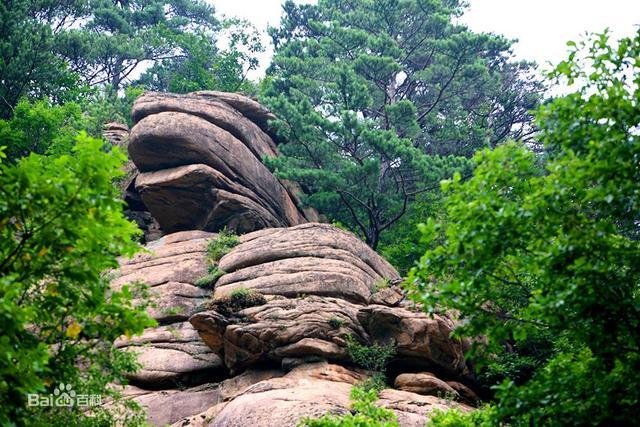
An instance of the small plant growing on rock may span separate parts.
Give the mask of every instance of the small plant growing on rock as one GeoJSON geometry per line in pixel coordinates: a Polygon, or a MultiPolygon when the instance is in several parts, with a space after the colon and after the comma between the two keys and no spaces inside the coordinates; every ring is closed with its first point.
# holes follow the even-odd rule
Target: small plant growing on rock
{"type": "Polygon", "coordinates": [[[211,288],[215,283],[222,275],[227,274],[223,270],[219,269],[217,265],[210,265],[208,268],[208,274],[198,279],[194,284],[199,287],[207,288],[211,288]]]}
{"type": "Polygon", "coordinates": [[[207,288],[211,288],[220,277],[226,273],[223,270],[219,269],[217,265],[218,261],[231,250],[231,249],[239,244],[239,237],[225,228],[219,233],[217,238],[212,239],[208,242],[207,251],[208,274],[198,279],[194,284],[197,286],[207,288]]]}
{"type": "Polygon", "coordinates": [[[331,414],[327,414],[319,418],[314,419],[310,418],[304,418],[299,422],[298,427],[354,427],[358,426],[367,427],[399,427],[398,419],[392,410],[380,407],[375,404],[378,399],[379,390],[369,385],[368,380],[352,388],[350,396],[351,404],[351,412],[344,415],[338,416],[331,414]]]}
{"type": "Polygon", "coordinates": [[[395,348],[392,344],[386,345],[372,344],[374,345],[369,346],[361,344],[355,340],[351,335],[347,339],[347,349],[354,363],[368,370],[383,373],[389,360],[395,353],[395,348]]]}
{"type": "Polygon", "coordinates": [[[233,316],[237,312],[245,308],[266,304],[267,300],[262,294],[252,289],[238,288],[234,290],[227,296],[214,300],[210,304],[210,308],[226,316],[233,316]]]}
{"type": "Polygon", "coordinates": [[[379,292],[380,290],[388,288],[391,284],[390,280],[386,278],[380,278],[375,281],[373,285],[374,289],[374,292],[379,292]]]}
{"type": "Polygon", "coordinates": [[[230,250],[239,244],[239,237],[225,228],[218,234],[218,237],[209,241],[207,249],[207,255],[210,263],[214,263],[220,260],[225,255],[230,252],[230,250]]]}
{"type": "Polygon", "coordinates": [[[328,324],[334,329],[340,329],[344,324],[344,320],[336,316],[332,316],[328,321],[328,324]]]}

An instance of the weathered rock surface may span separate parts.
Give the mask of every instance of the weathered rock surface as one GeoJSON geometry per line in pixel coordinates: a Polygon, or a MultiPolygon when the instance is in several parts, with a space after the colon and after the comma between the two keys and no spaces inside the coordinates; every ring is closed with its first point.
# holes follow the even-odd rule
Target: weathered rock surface
{"type": "MultiPolygon", "coordinates": [[[[348,413],[350,406],[349,394],[353,385],[366,378],[365,373],[325,363],[306,364],[296,368],[285,375],[260,381],[248,387],[228,402],[222,402],[202,413],[177,422],[173,426],[222,427],[269,427],[273,426],[290,427],[296,426],[301,418],[322,416],[326,413],[341,414],[348,413]]],[[[380,393],[379,405],[395,410],[402,427],[424,426],[431,412],[437,409],[456,407],[467,412],[469,407],[459,403],[451,402],[432,396],[424,396],[402,391],[387,389],[380,393]]]]}
{"type": "Polygon", "coordinates": [[[237,313],[238,323],[232,323],[236,320],[227,318],[214,311],[206,311],[195,314],[190,320],[192,324],[200,333],[204,341],[217,353],[224,356],[226,366],[233,369],[254,365],[260,361],[275,361],[279,362],[288,357],[318,356],[328,360],[349,360],[346,348],[346,339],[350,335],[365,341],[369,338],[357,319],[359,306],[334,298],[323,298],[311,296],[299,299],[275,298],[265,305],[243,309],[237,313]]]}
{"type": "Polygon", "coordinates": [[[278,155],[275,144],[269,135],[252,120],[265,121],[274,118],[254,101],[237,94],[222,95],[212,91],[185,95],[147,93],[136,99],[132,115],[136,123],[130,135],[129,152],[133,161],[142,173],[137,177],[135,186],[146,206],[167,233],[192,229],[216,231],[225,226],[242,233],[268,227],[292,226],[316,219],[313,213],[299,209],[295,188],[288,188],[274,177],[262,162],[263,157],[272,157],[278,155]]]}
{"type": "Polygon", "coordinates": [[[126,145],[135,164],[130,179],[123,185],[131,216],[145,227],[157,219],[166,235],[147,244],[145,251],[130,259],[122,259],[111,283],[114,288],[137,282],[148,284],[149,312],[159,323],[138,337],[117,340],[116,347],[138,354],[143,369],[132,375],[124,393],[147,408],[149,422],[155,425],[237,427],[296,426],[302,418],[349,412],[351,387],[374,373],[356,368],[348,349],[351,339],[363,345],[383,344],[395,348],[387,373],[395,386],[381,391],[377,404],[394,410],[402,427],[424,426],[434,409],[458,408],[467,412],[478,398],[470,387],[473,376],[463,356],[467,344],[451,337],[456,321],[449,313],[427,316],[408,301],[398,283],[402,280],[394,268],[353,234],[327,224],[318,224],[316,211],[300,209],[297,184],[276,179],[263,164],[261,159],[279,154],[269,124],[274,115],[254,100],[238,94],[204,91],[186,95],[146,93],[136,101],[132,114],[136,124],[129,136],[126,127],[113,125],[105,132],[118,145],[126,145]],[[206,251],[209,241],[218,237],[214,232],[226,227],[240,233],[239,243],[215,263],[220,277],[206,289],[195,285],[197,280],[214,271],[206,251]]]}
{"type": "Polygon", "coordinates": [[[138,354],[138,361],[144,366],[140,371],[130,376],[131,381],[140,386],[151,386],[156,387],[160,384],[201,382],[201,378],[211,376],[224,369],[221,358],[210,349],[199,337],[197,333],[186,320],[199,309],[211,291],[194,286],[195,281],[207,273],[206,248],[208,240],[216,235],[198,230],[168,235],[148,245],[147,250],[131,259],[123,259],[111,285],[116,288],[131,283],[140,282],[149,286],[149,314],[161,324],[157,327],[146,329],[141,336],[117,341],[116,346],[138,354]]]}
{"type": "Polygon", "coordinates": [[[124,392],[124,396],[139,403],[147,411],[147,420],[151,425],[158,426],[164,426],[174,423],[179,420],[198,414],[219,403],[220,395],[219,391],[215,384],[206,384],[192,388],[182,389],[152,390],[147,390],[132,386],[127,386],[124,392]]]}
{"type": "Polygon", "coordinates": [[[358,303],[366,303],[375,292],[378,283],[397,278],[398,274],[392,266],[365,244],[353,235],[328,224],[309,223],[298,226],[282,229],[268,229],[245,235],[240,238],[241,244],[220,260],[219,268],[227,273],[217,282],[214,297],[222,297],[239,288],[253,289],[263,294],[293,297],[304,295],[330,296],[358,303]]]}
{"type": "Polygon", "coordinates": [[[456,408],[464,412],[470,411],[474,408],[461,403],[433,396],[425,396],[405,391],[392,389],[386,389],[380,392],[378,405],[393,410],[397,417],[401,427],[424,427],[434,410],[446,410],[452,408],[456,408]]]}
{"type": "Polygon", "coordinates": [[[146,329],[142,336],[117,342],[115,346],[134,352],[138,355],[138,361],[142,366],[142,370],[130,375],[130,380],[136,384],[141,385],[155,386],[159,384],[197,382],[201,378],[211,377],[223,367],[222,360],[201,341],[189,323],[183,322],[169,325],[146,329]]]}
{"type": "Polygon", "coordinates": [[[390,307],[379,305],[371,305],[361,309],[359,313],[359,319],[374,341],[385,343],[394,342],[396,347],[396,357],[395,361],[408,367],[435,368],[451,374],[466,377],[470,376],[470,372],[464,357],[465,346],[462,341],[451,337],[455,324],[453,320],[440,315],[429,316],[421,312],[415,312],[399,307],[390,307]]]}
{"type": "Polygon", "coordinates": [[[429,372],[423,372],[419,373],[408,373],[397,376],[394,383],[395,388],[402,390],[424,395],[444,396],[446,395],[455,396],[459,395],[451,386],[444,381],[438,378],[433,374],[429,372]]]}
{"type": "Polygon", "coordinates": [[[114,122],[109,122],[103,125],[103,135],[105,139],[115,146],[126,146],[128,140],[129,134],[129,129],[128,125],[122,123],[114,122]]]}

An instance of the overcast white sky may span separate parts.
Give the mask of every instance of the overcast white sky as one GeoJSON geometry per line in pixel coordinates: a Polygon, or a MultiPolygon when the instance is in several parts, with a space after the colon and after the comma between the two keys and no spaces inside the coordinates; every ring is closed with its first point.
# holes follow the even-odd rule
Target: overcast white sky
{"type": "MultiPolygon", "coordinates": [[[[616,36],[630,35],[640,23],[640,0],[469,0],[470,6],[463,19],[474,31],[492,32],[520,40],[513,49],[518,58],[534,60],[543,66],[549,61],[555,63],[565,58],[567,40],[577,40],[585,31],[598,32],[607,27],[611,28],[616,36]]],[[[282,0],[206,0],[215,6],[219,14],[244,18],[250,20],[259,30],[266,30],[268,25],[276,25],[279,21],[282,0]]],[[[261,58],[262,68],[266,67],[269,61],[270,51],[261,58]]],[[[302,0],[298,3],[314,3],[314,0],[302,0]]]]}

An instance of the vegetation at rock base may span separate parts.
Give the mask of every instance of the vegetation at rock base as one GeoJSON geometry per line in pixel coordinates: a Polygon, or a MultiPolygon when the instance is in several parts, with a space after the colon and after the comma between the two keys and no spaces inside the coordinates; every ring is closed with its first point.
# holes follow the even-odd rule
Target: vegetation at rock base
{"type": "Polygon", "coordinates": [[[337,415],[327,414],[319,418],[305,418],[300,421],[298,427],[397,427],[399,426],[396,416],[392,410],[380,407],[376,405],[378,398],[379,389],[371,386],[369,380],[353,387],[350,395],[351,403],[351,411],[344,415],[337,415]]]}
{"type": "Polygon", "coordinates": [[[351,336],[347,337],[347,350],[353,362],[359,366],[368,370],[384,374],[388,361],[392,358],[395,353],[395,347],[393,344],[381,345],[377,343],[369,345],[359,343],[356,339],[351,336]]]}
{"type": "Polygon", "coordinates": [[[491,427],[497,425],[492,417],[493,408],[489,406],[468,412],[463,412],[457,409],[451,409],[446,411],[436,410],[430,418],[426,426],[427,427],[491,427]]]}
{"type": "MultiPolygon", "coordinates": [[[[132,402],[115,402],[114,408],[97,407],[91,416],[78,408],[34,407],[26,406],[29,393],[50,394],[59,384],[71,384],[75,393],[117,398],[119,392],[106,386],[116,382],[126,382],[124,375],[137,367],[132,355],[117,350],[112,343],[119,336],[136,334],[154,323],[142,307],[133,306],[134,289],[126,285],[118,290],[110,290],[104,271],[117,266],[116,256],[133,254],[138,248],[131,238],[139,231],[123,217],[122,202],[111,181],[119,174],[124,157],[117,149],[103,151],[103,142],[81,134],[75,141],[73,153],[50,157],[33,153],[13,163],[3,160],[0,166],[0,306],[1,339],[0,350],[0,424],[53,425],[111,425],[115,416],[126,417],[123,413],[132,402]]],[[[135,412],[130,412],[131,423],[140,418],[135,412]]]]}
{"type": "Polygon", "coordinates": [[[444,183],[446,221],[430,220],[421,227],[425,241],[433,243],[408,278],[416,299],[432,312],[444,307],[457,310],[463,322],[457,333],[472,336],[486,336],[488,346],[477,346],[474,353],[483,360],[504,352],[535,359],[526,376],[506,379],[495,387],[496,398],[491,415],[492,420],[517,425],[628,425],[640,408],[640,308],[639,179],[640,138],[637,127],[640,122],[640,33],[614,43],[605,32],[582,44],[570,43],[570,57],[558,65],[552,76],[565,79],[577,89],[573,93],[550,102],[538,111],[537,121],[547,157],[544,166],[529,148],[513,142],[476,154],[473,177],[464,182],[459,175],[444,183]],[[545,349],[541,354],[533,354],[526,348],[545,349]],[[532,339],[544,344],[531,346],[532,339]]]}

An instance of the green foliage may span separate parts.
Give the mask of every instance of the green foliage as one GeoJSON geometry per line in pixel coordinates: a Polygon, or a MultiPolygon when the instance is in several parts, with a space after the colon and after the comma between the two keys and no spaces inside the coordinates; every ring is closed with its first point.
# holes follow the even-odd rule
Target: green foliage
{"type": "Polygon", "coordinates": [[[373,285],[374,287],[374,292],[377,292],[390,286],[390,280],[385,278],[380,278],[375,281],[373,285]]]}
{"type": "Polygon", "coordinates": [[[334,329],[340,329],[344,324],[344,320],[339,317],[335,316],[334,316],[330,318],[328,322],[330,326],[334,329]]]}
{"type": "Polygon", "coordinates": [[[625,425],[636,416],[640,401],[640,264],[640,194],[637,189],[640,181],[640,135],[637,127],[640,122],[640,31],[632,38],[623,39],[614,46],[606,33],[594,37],[592,44],[574,44],[568,60],[559,64],[552,76],[582,83],[574,93],[549,103],[538,111],[540,138],[548,150],[548,162],[542,170],[534,153],[514,142],[476,154],[474,176],[464,183],[459,176],[445,183],[447,223],[430,220],[421,228],[426,240],[434,242],[409,277],[415,296],[431,313],[441,307],[457,310],[463,322],[457,333],[487,337],[487,353],[499,353],[505,345],[521,346],[533,337],[551,340],[552,348],[529,379],[520,384],[508,379],[498,386],[495,419],[518,425],[625,425]]]}
{"type": "Polygon", "coordinates": [[[278,176],[299,182],[307,195],[303,201],[316,207],[332,221],[341,222],[360,235],[371,247],[376,248],[383,233],[388,232],[408,211],[418,195],[435,190],[440,180],[466,168],[466,158],[479,148],[497,144],[509,135],[519,137],[530,130],[528,109],[537,105],[539,84],[526,78],[529,64],[514,64],[506,61],[510,42],[494,35],[475,33],[454,23],[461,10],[460,1],[441,2],[416,0],[353,1],[323,0],[316,5],[297,5],[288,0],[283,7],[285,12],[279,28],[271,29],[276,51],[268,78],[264,83],[262,97],[280,119],[273,124],[286,143],[280,145],[282,156],[266,161],[278,176]]]}
{"type": "Polygon", "coordinates": [[[463,412],[457,409],[453,408],[445,411],[437,410],[432,413],[426,427],[489,427],[498,426],[499,424],[494,421],[493,408],[488,406],[474,410],[470,412],[463,412]]]}
{"type": "Polygon", "coordinates": [[[210,308],[226,316],[232,316],[242,309],[265,304],[267,302],[265,297],[254,289],[249,289],[242,287],[240,287],[235,289],[227,296],[213,300],[210,304],[210,308]]]}
{"type": "Polygon", "coordinates": [[[136,98],[143,93],[144,89],[139,86],[129,86],[124,89],[122,96],[114,94],[109,85],[105,87],[93,90],[83,100],[81,105],[86,117],[86,122],[84,129],[91,135],[95,137],[101,137],[104,125],[109,122],[116,122],[126,124],[132,128],[131,112],[133,104],[136,98]]]}
{"type": "Polygon", "coordinates": [[[354,363],[368,370],[378,372],[384,372],[387,363],[395,353],[395,346],[392,344],[384,345],[380,345],[376,343],[370,346],[361,344],[352,337],[350,335],[347,340],[347,350],[354,363]]]}
{"type": "Polygon", "coordinates": [[[339,415],[327,414],[317,419],[307,418],[302,419],[298,424],[299,427],[398,427],[399,425],[396,417],[393,411],[388,409],[379,407],[375,404],[378,399],[378,389],[363,384],[353,387],[351,394],[351,412],[344,415],[339,415]]]}
{"type": "Polygon", "coordinates": [[[56,55],[57,38],[60,32],[73,20],[70,16],[82,14],[87,2],[81,1],[75,2],[12,0],[14,1],[0,3],[0,87],[0,119],[9,119],[14,113],[14,108],[23,97],[38,99],[47,97],[56,102],[61,102],[77,99],[82,92],[79,87],[79,76],[71,71],[63,59],[56,55]]]}
{"type": "Polygon", "coordinates": [[[112,425],[114,411],[125,408],[116,400],[113,411],[98,407],[95,419],[78,408],[40,408],[27,406],[27,393],[51,393],[57,384],[71,384],[77,394],[100,394],[104,398],[118,396],[117,391],[106,387],[116,382],[126,382],[125,374],[136,369],[136,364],[132,355],[120,351],[113,346],[113,341],[120,336],[141,333],[144,328],[154,324],[142,307],[134,307],[132,300],[137,290],[128,285],[111,291],[105,271],[118,266],[116,256],[133,254],[139,247],[131,240],[139,231],[123,217],[123,203],[111,181],[120,174],[124,156],[116,149],[106,152],[101,141],[81,135],[76,138],[72,155],[49,157],[33,154],[16,162],[0,164],[0,317],[0,424],[39,425],[55,423],[77,425],[112,425]]]}
{"type": "Polygon", "coordinates": [[[207,275],[200,278],[194,283],[196,286],[208,288],[213,287],[215,283],[222,275],[227,274],[223,270],[219,269],[217,265],[209,265],[207,275]]]}
{"type": "Polygon", "coordinates": [[[237,235],[226,229],[221,230],[216,238],[210,240],[208,244],[207,251],[208,260],[212,263],[218,261],[232,249],[239,244],[239,239],[237,235]]]}
{"type": "Polygon", "coordinates": [[[233,92],[255,93],[256,89],[251,81],[247,80],[247,73],[257,68],[258,62],[255,55],[264,51],[259,34],[248,22],[235,19],[227,19],[222,22],[222,29],[220,37],[228,41],[228,46],[221,51],[217,46],[216,41],[207,33],[191,33],[183,35],[180,40],[180,49],[186,53],[182,56],[163,60],[150,68],[141,76],[138,82],[148,89],[158,91],[168,91],[178,93],[184,93],[202,90],[215,90],[233,92]]]}
{"type": "Polygon", "coordinates": [[[57,154],[70,153],[74,143],[74,138],[84,126],[84,117],[78,104],[70,103],[60,106],[52,106],[48,100],[41,100],[32,103],[23,98],[15,107],[13,116],[9,119],[0,121],[0,146],[6,147],[7,157],[12,161],[28,155],[29,153],[46,154],[57,154]]]}
{"type": "Polygon", "coordinates": [[[379,253],[397,269],[401,276],[405,276],[425,252],[427,245],[422,239],[422,235],[418,228],[418,224],[424,222],[425,218],[436,217],[440,220],[444,220],[442,213],[443,207],[441,191],[435,191],[419,194],[407,210],[407,213],[382,236],[378,249],[379,253]]]}
{"type": "Polygon", "coordinates": [[[60,33],[58,37],[57,51],[90,86],[108,85],[116,95],[141,62],[152,63],[189,54],[181,46],[183,38],[189,38],[194,31],[214,34],[219,25],[213,14],[213,7],[199,0],[136,0],[124,2],[113,2],[109,0],[98,0],[93,2],[79,1],[87,6],[82,15],[75,17],[80,19],[78,25],[60,33]]]}

